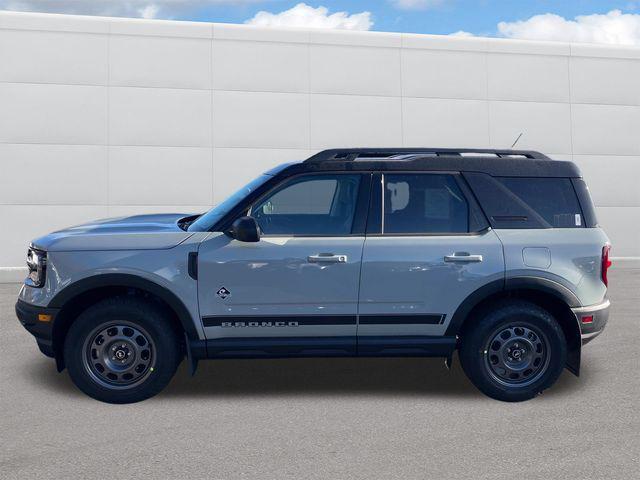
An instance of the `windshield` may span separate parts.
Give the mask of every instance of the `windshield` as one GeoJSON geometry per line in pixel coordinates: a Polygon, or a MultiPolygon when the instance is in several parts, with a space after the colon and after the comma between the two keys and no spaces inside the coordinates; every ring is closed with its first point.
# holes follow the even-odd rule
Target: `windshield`
{"type": "Polygon", "coordinates": [[[199,217],[188,227],[187,231],[207,231],[243,199],[251,192],[273,177],[271,175],[263,174],[250,182],[210,210],[199,217]]]}

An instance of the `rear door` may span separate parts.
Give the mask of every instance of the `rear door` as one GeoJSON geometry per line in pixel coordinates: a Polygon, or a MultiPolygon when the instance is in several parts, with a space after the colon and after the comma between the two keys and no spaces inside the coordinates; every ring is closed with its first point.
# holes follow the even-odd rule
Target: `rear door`
{"type": "Polygon", "coordinates": [[[246,244],[219,233],[202,243],[199,252],[199,303],[207,339],[246,339],[242,347],[249,350],[283,354],[326,353],[355,353],[359,279],[371,174],[305,174],[286,180],[253,204],[248,213],[255,218],[262,232],[260,241],[246,244]]]}
{"type": "Polygon", "coordinates": [[[443,336],[456,309],[473,291],[493,281],[502,282],[504,277],[504,262],[502,246],[497,236],[489,227],[463,180],[457,173],[399,173],[376,174],[372,184],[372,201],[369,226],[363,253],[359,309],[358,346],[360,353],[375,353],[377,348],[381,353],[392,343],[397,344],[397,337],[407,337],[409,341],[416,341],[415,337],[443,336]]]}

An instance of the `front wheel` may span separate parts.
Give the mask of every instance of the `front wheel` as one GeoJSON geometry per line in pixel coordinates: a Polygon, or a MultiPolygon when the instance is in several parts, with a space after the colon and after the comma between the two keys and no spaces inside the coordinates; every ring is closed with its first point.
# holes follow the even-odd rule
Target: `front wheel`
{"type": "Polygon", "coordinates": [[[553,385],[560,375],[566,362],[567,349],[565,337],[560,326],[551,314],[537,305],[523,301],[506,301],[487,309],[476,318],[470,319],[473,323],[464,331],[460,352],[460,358],[464,371],[477,388],[492,398],[505,401],[523,401],[531,398],[553,385]]]}
{"type": "Polygon", "coordinates": [[[156,304],[132,297],[117,297],[104,300],[90,307],[81,314],[72,325],[65,340],[64,353],[66,365],[72,380],[83,392],[96,399],[109,403],[131,403],[143,400],[157,394],[169,383],[181,359],[180,347],[175,330],[166,312],[156,304]]]}

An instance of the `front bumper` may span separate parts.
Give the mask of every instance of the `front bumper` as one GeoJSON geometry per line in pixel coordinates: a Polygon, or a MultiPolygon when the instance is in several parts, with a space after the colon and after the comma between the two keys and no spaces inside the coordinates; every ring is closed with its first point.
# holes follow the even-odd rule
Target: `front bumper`
{"type": "Polygon", "coordinates": [[[55,309],[42,307],[31,304],[19,299],[15,306],[15,312],[20,322],[25,328],[30,333],[34,336],[42,353],[50,357],[54,356],[52,336],[54,320],[60,309],[55,309]]]}
{"type": "Polygon", "coordinates": [[[609,317],[610,303],[608,299],[605,299],[605,301],[599,304],[585,307],[572,308],[573,313],[575,314],[581,329],[581,334],[582,344],[584,345],[592,340],[600,334],[604,329],[607,323],[609,317]],[[583,321],[589,317],[593,319],[589,322],[586,323],[583,321]]]}

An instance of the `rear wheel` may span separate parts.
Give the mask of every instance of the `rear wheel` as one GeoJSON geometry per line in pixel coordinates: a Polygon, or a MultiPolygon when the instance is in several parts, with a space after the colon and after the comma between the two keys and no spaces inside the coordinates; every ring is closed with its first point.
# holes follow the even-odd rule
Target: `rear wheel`
{"type": "Polygon", "coordinates": [[[181,359],[180,347],[177,334],[166,312],[154,303],[131,297],[118,297],[102,301],[90,307],[81,314],[72,325],[65,340],[65,362],[71,378],[78,387],[89,396],[108,403],[132,403],[151,397],[163,389],[171,379],[181,359]]]}
{"type": "Polygon", "coordinates": [[[460,352],[460,358],[464,371],[473,383],[483,392],[493,398],[505,401],[520,401],[530,399],[555,383],[564,368],[567,353],[566,341],[560,326],[550,313],[534,304],[522,301],[504,301],[487,309],[476,318],[470,320],[474,323],[464,331],[460,352]]]}

